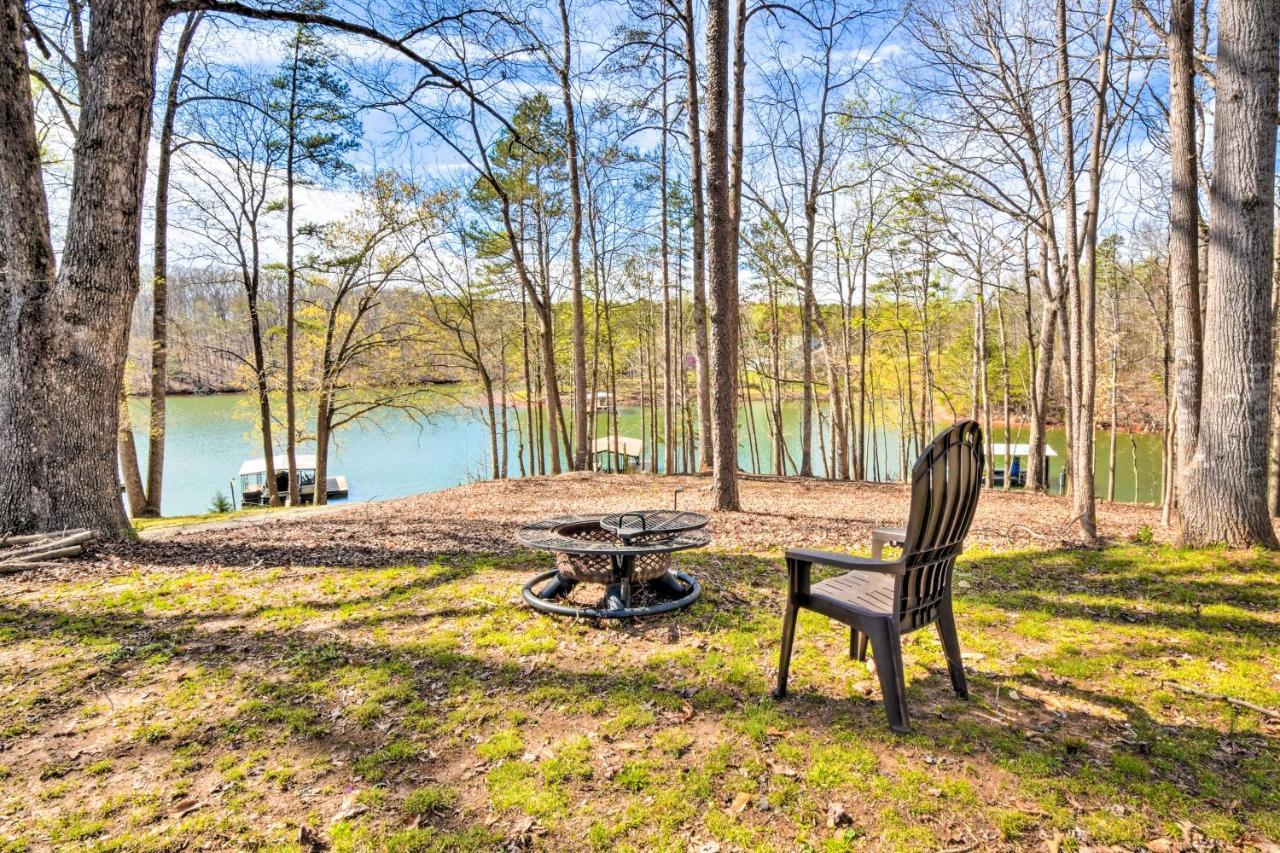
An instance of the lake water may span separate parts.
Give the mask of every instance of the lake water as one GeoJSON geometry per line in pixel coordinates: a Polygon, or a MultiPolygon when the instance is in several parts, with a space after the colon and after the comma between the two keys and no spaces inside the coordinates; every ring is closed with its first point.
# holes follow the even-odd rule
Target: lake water
{"type": "MultiPolygon", "coordinates": [[[[350,487],[350,501],[364,501],[398,497],[445,488],[489,477],[488,432],[473,412],[453,405],[418,423],[398,412],[388,412],[363,425],[353,425],[340,432],[331,451],[330,475],[345,474],[350,487]]],[[[243,460],[261,457],[261,442],[255,427],[256,408],[251,394],[169,397],[163,508],[165,516],[206,513],[216,492],[227,494],[243,460]]],[[[1117,500],[1155,502],[1161,493],[1161,441],[1159,435],[1120,435],[1117,458],[1117,500]],[[1133,446],[1137,448],[1138,474],[1136,493],[1133,472],[1133,446]]],[[[895,479],[898,472],[897,433],[891,430],[878,436],[882,479],[895,479]]],[[[786,440],[793,458],[799,460],[799,406],[789,404],[784,410],[786,440]]],[[[1056,487],[1066,452],[1064,432],[1051,430],[1047,439],[1059,455],[1051,461],[1052,480],[1056,487]]],[[[642,437],[640,409],[624,407],[619,414],[621,434],[642,437]]],[[[1097,435],[1097,490],[1100,496],[1106,493],[1107,434],[1097,435]]],[[[765,472],[772,470],[763,406],[759,403],[754,418],[761,433],[760,464],[765,472]]],[[[138,398],[130,403],[135,426],[146,424],[146,402],[138,398]]],[[[749,472],[753,466],[745,429],[741,433],[740,465],[749,472]]],[[[135,429],[140,459],[145,463],[146,428],[135,429]]],[[[510,442],[509,474],[517,475],[515,435],[510,442]]],[[[823,471],[816,440],[814,446],[816,474],[823,471]]],[[[1026,429],[1015,431],[1012,441],[1026,441],[1026,429]]],[[[601,415],[600,435],[607,432],[601,415]]],[[[509,427],[516,429],[513,414],[509,427]]]]}

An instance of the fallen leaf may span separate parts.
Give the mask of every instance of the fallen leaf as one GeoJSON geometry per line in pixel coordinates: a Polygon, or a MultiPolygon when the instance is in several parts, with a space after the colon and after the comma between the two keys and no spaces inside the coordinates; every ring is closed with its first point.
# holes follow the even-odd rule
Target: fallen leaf
{"type": "Polygon", "coordinates": [[[751,802],[751,794],[744,792],[738,792],[728,810],[730,814],[739,814],[743,812],[751,802]]]}
{"type": "Polygon", "coordinates": [[[853,823],[843,804],[838,802],[832,802],[828,804],[826,822],[827,828],[833,829],[843,825],[853,823]]]}

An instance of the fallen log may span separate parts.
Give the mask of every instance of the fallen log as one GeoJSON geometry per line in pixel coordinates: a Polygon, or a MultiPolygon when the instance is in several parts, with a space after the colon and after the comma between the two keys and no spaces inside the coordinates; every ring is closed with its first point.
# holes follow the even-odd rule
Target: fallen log
{"type": "Polygon", "coordinates": [[[93,531],[82,531],[59,538],[47,538],[37,543],[21,548],[0,551],[0,560],[7,561],[30,553],[43,553],[51,550],[78,545],[92,540],[94,536],[93,531]]]}
{"type": "Polygon", "coordinates": [[[0,570],[6,573],[49,564],[58,558],[79,556],[83,553],[85,544],[94,540],[94,533],[86,529],[76,529],[63,532],[4,537],[0,542],[0,570]]]}
{"type": "Polygon", "coordinates": [[[51,532],[32,534],[8,534],[0,537],[0,546],[32,544],[55,538],[62,538],[80,534],[91,533],[87,528],[72,528],[55,533],[51,532]]]}
{"type": "Polygon", "coordinates": [[[39,551],[4,560],[3,562],[7,564],[25,563],[47,561],[61,557],[78,556],[84,552],[80,545],[74,545],[68,547],[39,551]]]}

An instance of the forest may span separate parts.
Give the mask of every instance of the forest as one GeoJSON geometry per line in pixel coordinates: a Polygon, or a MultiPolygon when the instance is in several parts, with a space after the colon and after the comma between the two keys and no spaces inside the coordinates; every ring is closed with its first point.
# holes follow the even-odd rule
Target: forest
{"type": "Polygon", "coordinates": [[[600,465],[593,442],[616,433],[619,404],[643,409],[646,470],[711,473],[719,508],[735,508],[739,446],[772,448],[766,474],[880,480],[876,429],[895,428],[902,471],[943,425],[971,416],[988,436],[1026,436],[1030,488],[1046,489],[1045,430],[1067,430],[1067,478],[1081,540],[1095,541],[1095,483],[1115,481],[1117,433],[1140,430],[1161,436],[1164,519],[1191,542],[1274,543],[1270,517],[1280,510],[1280,417],[1274,417],[1275,183],[1275,5],[1111,0],[1043,9],[1027,3],[701,3],[379,4],[121,0],[99,16],[81,5],[9,2],[6,20],[12,86],[6,90],[6,351],[3,525],[15,529],[73,523],[123,530],[116,466],[132,516],[162,514],[166,394],[251,391],[273,502],[298,502],[296,475],[278,495],[272,456],[314,445],[321,479],[334,436],[385,411],[419,412],[423,388],[444,384],[488,428],[492,478],[558,473],[600,465]],[[125,399],[149,398],[147,421],[131,423],[125,399]],[[118,61],[113,51],[131,39],[147,46],[118,61]],[[1239,46],[1241,63],[1219,61],[1224,42],[1239,46]],[[137,430],[149,436],[145,459],[134,448],[137,430]],[[784,446],[785,431],[799,431],[798,453],[784,446]]]}

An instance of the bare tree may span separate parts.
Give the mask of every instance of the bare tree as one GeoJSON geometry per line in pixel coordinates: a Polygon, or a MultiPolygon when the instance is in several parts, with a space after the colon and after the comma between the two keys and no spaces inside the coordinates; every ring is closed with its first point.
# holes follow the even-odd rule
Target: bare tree
{"type": "Polygon", "coordinates": [[[138,513],[143,516],[157,517],[161,515],[164,455],[166,432],[166,396],[168,389],[168,229],[170,182],[176,116],[180,103],[179,97],[188,55],[196,31],[203,17],[203,12],[187,13],[176,47],[169,81],[166,90],[158,144],[157,165],[154,205],[152,296],[152,318],[147,476],[145,500],[138,513]]]}

